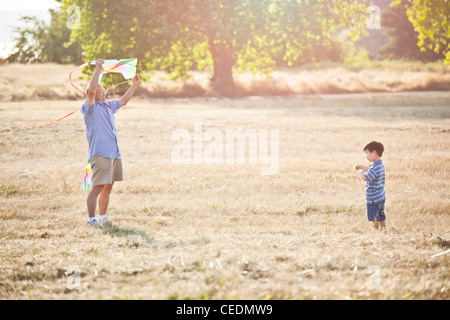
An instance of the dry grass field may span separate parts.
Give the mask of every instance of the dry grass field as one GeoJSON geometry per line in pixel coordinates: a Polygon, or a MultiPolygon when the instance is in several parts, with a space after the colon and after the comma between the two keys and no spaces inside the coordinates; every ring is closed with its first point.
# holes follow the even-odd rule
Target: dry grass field
{"type": "Polygon", "coordinates": [[[388,93],[224,99],[218,98],[134,100],[116,115],[126,180],[114,186],[108,216],[116,223],[114,228],[87,228],[86,194],[82,189],[88,147],[81,113],[49,127],[34,130],[26,127],[47,123],[81,106],[82,100],[34,101],[0,101],[0,154],[2,176],[0,182],[0,299],[450,299],[450,254],[441,254],[450,250],[450,94],[446,92],[418,93],[388,93]],[[224,132],[237,129],[279,130],[279,171],[275,175],[261,176],[261,164],[174,164],[170,154],[177,142],[170,139],[174,130],[186,128],[193,135],[195,121],[202,120],[204,130],[211,128],[224,132]],[[373,139],[385,144],[387,230],[374,230],[366,218],[364,183],[352,170],[354,164],[367,164],[362,148],[373,139]]]}

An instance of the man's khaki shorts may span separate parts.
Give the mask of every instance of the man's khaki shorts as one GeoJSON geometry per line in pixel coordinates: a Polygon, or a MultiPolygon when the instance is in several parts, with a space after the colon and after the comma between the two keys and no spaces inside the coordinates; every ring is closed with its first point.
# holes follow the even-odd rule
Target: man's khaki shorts
{"type": "Polygon", "coordinates": [[[92,186],[99,185],[104,185],[111,184],[116,181],[123,181],[123,175],[122,164],[121,159],[111,159],[96,155],[91,158],[90,163],[92,170],[92,186]]]}

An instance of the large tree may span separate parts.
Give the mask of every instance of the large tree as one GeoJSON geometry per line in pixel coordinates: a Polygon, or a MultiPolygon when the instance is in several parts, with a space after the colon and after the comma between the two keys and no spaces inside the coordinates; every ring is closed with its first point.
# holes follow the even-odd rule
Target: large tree
{"type": "Polygon", "coordinates": [[[93,59],[100,57],[121,58],[131,56],[137,56],[145,70],[163,70],[168,72],[173,79],[187,77],[190,69],[206,69],[212,72],[211,84],[216,89],[223,91],[234,87],[233,67],[240,71],[249,70],[256,72],[267,73],[274,69],[277,57],[281,57],[289,66],[305,57],[315,60],[314,46],[318,44],[330,47],[334,42],[333,37],[340,28],[348,28],[355,40],[364,29],[366,5],[357,0],[180,0],[64,0],[63,7],[68,8],[71,4],[81,8],[81,28],[72,30],[71,43],[81,42],[86,58],[93,59]]]}

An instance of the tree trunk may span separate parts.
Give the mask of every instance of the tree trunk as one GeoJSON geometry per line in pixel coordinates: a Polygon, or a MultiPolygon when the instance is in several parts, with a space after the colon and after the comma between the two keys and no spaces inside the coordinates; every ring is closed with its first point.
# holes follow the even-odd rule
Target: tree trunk
{"type": "Polygon", "coordinates": [[[213,76],[210,80],[210,84],[213,90],[222,95],[236,95],[236,89],[233,77],[232,69],[234,62],[233,58],[228,45],[224,44],[216,44],[211,40],[209,41],[210,49],[213,58],[214,68],[213,76]]]}

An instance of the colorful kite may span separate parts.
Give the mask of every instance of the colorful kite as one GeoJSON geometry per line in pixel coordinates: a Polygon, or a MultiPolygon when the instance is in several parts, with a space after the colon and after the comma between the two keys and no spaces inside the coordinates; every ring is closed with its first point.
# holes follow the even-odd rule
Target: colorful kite
{"type": "MultiPolygon", "coordinates": [[[[127,82],[131,79],[136,75],[137,63],[137,58],[130,58],[132,59],[110,60],[105,60],[103,66],[103,71],[99,78],[99,83],[101,83],[105,74],[112,73],[121,73],[126,81],[119,83],[108,89],[109,90],[127,82]]],[[[72,75],[75,71],[83,68],[90,65],[95,65],[97,61],[91,61],[80,66],[69,74],[69,80],[71,85],[78,91],[87,97],[87,94],[83,91],[74,85],[72,81],[72,75]]],[[[43,125],[35,127],[27,127],[33,129],[46,127],[56,123],[72,115],[82,108],[77,108],[77,109],[66,115],[50,123],[43,125]]]]}
{"type": "MultiPolygon", "coordinates": [[[[137,63],[137,58],[130,58],[132,59],[112,60],[105,60],[102,66],[103,70],[104,70],[101,74],[99,78],[99,84],[101,84],[103,79],[104,75],[110,73],[121,73],[126,81],[120,83],[107,90],[111,90],[112,88],[127,82],[131,79],[136,75],[137,63]]],[[[72,86],[78,91],[85,95],[88,95],[83,91],[81,90],[73,84],[72,79],[72,75],[75,70],[70,73],[69,78],[72,86]]],[[[89,63],[85,63],[76,69],[81,69],[89,65],[95,66],[96,61],[90,61],[89,63]]]]}
{"type": "MultiPolygon", "coordinates": [[[[104,72],[100,75],[99,80],[100,85],[105,74],[113,72],[114,73],[121,73],[126,80],[132,79],[136,75],[137,59],[135,58],[131,59],[115,60],[105,60],[102,66],[104,72]]],[[[91,61],[88,65],[95,65],[97,61],[91,61]]]]}

